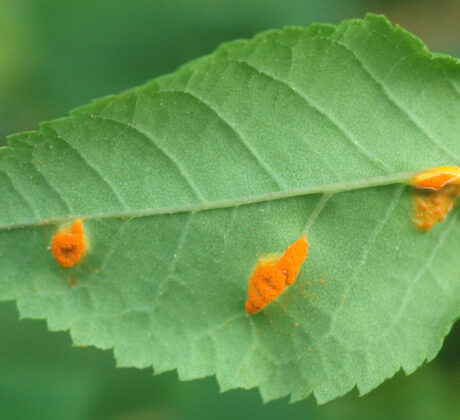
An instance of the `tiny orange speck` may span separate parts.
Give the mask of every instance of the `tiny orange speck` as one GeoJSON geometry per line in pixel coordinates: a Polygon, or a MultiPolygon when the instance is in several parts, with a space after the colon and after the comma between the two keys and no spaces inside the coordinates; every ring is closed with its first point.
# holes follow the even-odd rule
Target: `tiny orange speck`
{"type": "Polygon", "coordinates": [[[59,230],[53,238],[51,249],[54,256],[60,265],[64,267],[72,267],[82,258],[86,249],[86,244],[84,234],[83,224],[81,220],[77,219],[71,227],[63,230],[59,230]]]}

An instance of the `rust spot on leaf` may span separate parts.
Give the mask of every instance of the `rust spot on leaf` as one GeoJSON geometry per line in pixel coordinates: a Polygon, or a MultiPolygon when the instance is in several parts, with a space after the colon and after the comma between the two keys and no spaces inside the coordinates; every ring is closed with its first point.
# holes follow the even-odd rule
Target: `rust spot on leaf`
{"type": "Polygon", "coordinates": [[[454,206],[454,201],[456,197],[460,195],[460,167],[456,166],[442,166],[444,167],[432,168],[424,171],[413,178],[410,183],[416,188],[413,205],[414,209],[414,216],[413,221],[418,228],[427,232],[438,223],[443,221],[454,206]]]}
{"type": "Polygon", "coordinates": [[[283,293],[286,287],[293,284],[299,272],[301,266],[307,256],[308,250],[308,244],[306,236],[303,236],[291,245],[281,256],[276,255],[270,255],[260,260],[257,265],[249,281],[248,298],[245,305],[247,313],[252,314],[257,313],[283,293]]]}
{"type": "Polygon", "coordinates": [[[83,224],[81,220],[77,219],[71,227],[63,230],[59,230],[53,238],[51,248],[53,255],[61,266],[66,267],[72,267],[79,261],[80,261],[84,254],[86,249],[86,244],[84,234],[83,224]]]}

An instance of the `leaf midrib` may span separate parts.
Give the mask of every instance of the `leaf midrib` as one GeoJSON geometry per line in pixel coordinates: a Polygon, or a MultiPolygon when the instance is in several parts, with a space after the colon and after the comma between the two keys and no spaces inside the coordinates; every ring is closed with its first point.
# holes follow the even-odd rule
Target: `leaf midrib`
{"type": "Polygon", "coordinates": [[[333,194],[360,189],[383,186],[400,183],[406,183],[416,175],[418,171],[414,172],[401,172],[396,174],[374,177],[367,177],[355,180],[284,190],[230,200],[226,200],[178,207],[151,208],[139,210],[128,210],[120,212],[104,213],[76,214],[72,214],[65,217],[47,218],[30,222],[0,225],[0,230],[9,230],[57,224],[65,220],[80,218],[86,220],[92,220],[113,219],[125,217],[130,218],[137,218],[184,213],[191,213],[250,205],[260,203],[292,198],[312,194],[333,194]]]}

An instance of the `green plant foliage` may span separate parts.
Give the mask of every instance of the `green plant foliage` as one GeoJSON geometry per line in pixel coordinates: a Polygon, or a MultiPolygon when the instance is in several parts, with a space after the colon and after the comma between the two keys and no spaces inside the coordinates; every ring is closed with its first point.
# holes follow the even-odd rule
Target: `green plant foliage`
{"type": "Polygon", "coordinates": [[[22,316],[47,319],[50,330],[69,330],[75,344],[112,348],[119,366],[153,367],[156,373],[177,368],[180,379],[192,379],[215,374],[221,389],[259,387],[264,401],[288,395],[294,402],[313,393],[320,403],[344,394],[356,385],[361,393],[367,393],[402,367],[408,373],[436,355],[454,319],[460,315],[459,223],[457,210],[428,234],[417,232],[411,222],[411,189],[404,184],[415,172],[428,167],[460,163],[460,63],[451,57],[431,54],[419,40],[381,17],[370,15],[364,20],[349,20],[338,26],[317,25],[264,33],[249,41],[238,41],[223,45],[216,52],[141,87],[73,111],[70,117],[41,125],[39,131],[10,137],[10,146],[0,150],[0,254],[0,300],[16,299],[22,316]],[[312,247],[295,285],[262,312],[250,317],[243,311],[249,277],[259,256],[283,250],[306,230],[312,247]],[[78,217],[82,217],[90,246],[83,263],[71,269],[60,268],[48,248],[59,225],[78,217]]]}
{"type": "Polygon", "coordinates": [[[458,392],[459,363],[448,359],[448,352],[457,353],[460,336],[459,324],[448,338],[436,362],[424,366],[412,375],[406,376],[401,373],[370,394],[360,398],[353,392],[324,406],[318,406],[311,397],[295,404],[287,404],[286,400],[279,400],[263,405],[257,391],[234,390],[220,394],[214,377],[196,381],[178,382],[175,371],[152,377],[150,369],[114,369],[113,357],[110,351],[103,352],[92,348],[72,348],[67,333],[48,333],[43,321],[29,320],[19,321],[13,303],[4,303],[0,308],[0,344],[2,351],[0,362],[0,417],[7,419],[36,420],[38,412],[45,420],[80,419],[133,419],[146,418],[174,420],[233,419],[249,420],[262,417],[268,420],[277,420],[281,418],[322,420],[339,418],[345,420],[392,419],[396,420],[423,419],[451,420],[457,417],[460,407],[458,392]]]}
{"type": "Polygon", "coordinates": [[[291,25],[307,25],[313,22],[337,23],[346,18],[363,15],[367,11],[373,10],[380,0],[249,0],[135,0],[97,0],[63,1],[57,0],[1,0],[0,8],[0,145],[4,146],[6,135],[34,128],[38,121],[54,119],[78,105],[84,104],[94,98],[135,86],[161,74],[169,73],[183,63],[212,51],[222,42],[243,37],[248,38],[263,30],[291,25]]]}
{"type": "Polygon", "coordinates": [[[287,400],[279,400],[263,405],[257,391],[235,390],[220,394],[214,377],[196,381],[178,382],[175,371],[152,377],[150,369],[114,369],[113,357],[110,351],[103,352],[92,348],[72,348],[67,333],[48,333],[43,321],[29,320],[19,321],[13,303],[4,303],[0,308],[0,344],[2,351],[0,362],[0,417],[7,419],[36,420],[38,412],[45,420],[80,419],[131,419],[148,418],[171,420],[233,419],[250,420],[256,417],[271,420],[286,418],[297,420],[308,418],[314,420],[339,419],[344,420],[393,419],[397,420],[424,419],[452,420],[457,417],[460,407],[457,384],[460,366],[458,362],[449,360],[449,352],[457,353],[460,336],[460,325],[456,325],[435,362],[424,366],[413,375],[407,376],[400,373],[375,391],[361,398],[353,392],[320,408],[311,397],[295,404],[287,404],[287,400]]]}

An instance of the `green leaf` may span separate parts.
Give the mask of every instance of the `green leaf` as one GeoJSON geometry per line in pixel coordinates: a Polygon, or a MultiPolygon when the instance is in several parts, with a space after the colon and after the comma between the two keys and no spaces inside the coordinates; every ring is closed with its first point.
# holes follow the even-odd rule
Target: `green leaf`
{"type": "Polygon", "coordinates": [[[328,420],[338,418],[346,420],[389,419],[401,420],[414,419],[451,420],[457,418],[460,407],[457,384],[460,371],[458,348],[460,341],[460,324],[455,326],[436,361],[419,369],[414,375],[406,376],[400,373],[373,392],[357,401],[357,393],[353,392],[325,406],[317,406],[312,397],[295,404],[289,404],[283,399],[263,405],[257,391],[233,390],[220,395],[214,376],[198,381],[178,382],[175,371],[152,377],[149,369],[114,369],[112,352],[86,348],[71,347],[68,335],[62,332],[48,333],[44,321],[30,320],[18,320],[16,309],[12,303],[4,303],[0,308],[0,344],[2,351],[0,361],[0,419],[36,420],[38,411],[45,420],[80,419],[139,419],[140,412],[146,418],[201,420],[206,419],[247,419],[262,418],[269,420],[282,418],[297,419],[328,420]]]}
{"type": "Polygon", "coordinates": [[[136,0],[135,8],[121,1],[106,0],[58,3],[54,0],[43,0],[31,4],[30,0],[2,0],[0,6],[0,145],[4,145],[6,135],[35,127],[37,121],[48,120],[92,99],[137,85],[155,76],[171,72],[180,64],[214,50],[222,42],[242,37],[249,37],[263,30],[295,24],[306,25],[315,21],[338,22],[347,16],[361,16],[370,6],[361,0],[307,0],[250,0],[195,0],[191,2],[180,0],[136,0]]]}
{"type": "Polygon", "coordinates": [[[313,393],[320,403],[346,393],[356,384],[361,394],[369,391],[402,367],[408,373],[436,355],[454,319],[460,315],[460,263],[458,258],[460,224],[457,210],[428,234],[417,232],[411,222],[411,189],[404,184],[415,172],[428,167],[460,163],[460,63],[454,58],[431,54],[419,40],[381,17],[370,15],[364,20],[349,20],[338,26],[317,25],[264,33],[249,41],[238,41],[223,45],[216,52],[141,87],[73,111],[70,117],[41,125],[39,131],[10,137],[10,146],[0,150],[0,300],[16,299],[22,317],[46,318],[51,330],[69,330],[75,344],[113,348],[118,366],[153,367],[156,373],[177,368],[181,380],[216,374],[221,389],[259,387],[265,401],[287,395],[296,401],[313,393]],[[287,248],[305,229],[312,247],[296,283],[258,315],[248,316],[244,310],[248,281],[258,257],[287,248]],[[81,216],[91,246],[82,264],[68,270],[59,266],[48,248],[59,226],[81,216]]]}

